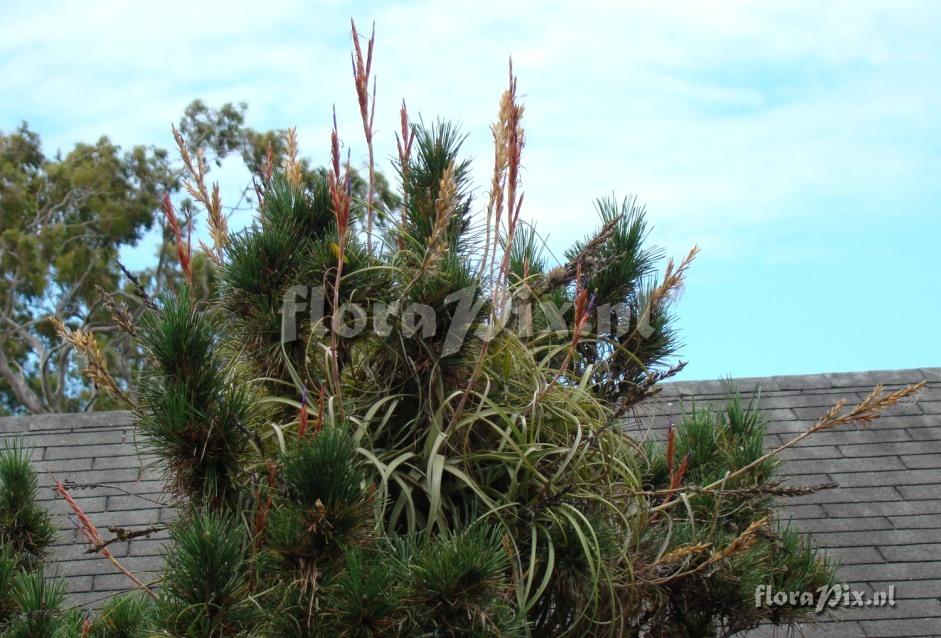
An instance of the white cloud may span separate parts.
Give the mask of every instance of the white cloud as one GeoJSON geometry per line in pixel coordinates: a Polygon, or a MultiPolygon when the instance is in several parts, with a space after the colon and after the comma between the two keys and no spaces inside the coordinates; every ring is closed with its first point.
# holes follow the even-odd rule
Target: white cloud
{"type": "Polygon", "coordinates": [[[926,2],[725,2],[649,3],[423,2],[389,5],[231,2],[215,4],[186,2],[18,4],[4,7],[0,36],[0,130],[30,119],[53,150],[106,133],[122,143],[170,144],[167,127],[190,99],[249,101],[249,122],[256,127],[298,126],[307,155],[325,158],[331,106],[336,103],[341,130],[356,156],[364,153],[349,75],[347,16],[355,13],[362,31],[375,19],[377,28],[379,158],[392,156],[399,101],[405,97],[413,114],[443,115],[463,122],[480,185],[486,184],[490,122],[505,81],[507,55],[513,54],[527,106],[526,211],[548,234],[562,242],[589,232],[591,199],[610,192],[638,192],[649,205],[661,239],[676,253],[697,238],[720,255],[736,255],[743,228],[766,220],[866,213],[899,194],[898,206],[913,206],[937,193],[939,158],[928,142],[941,129],[941,88],[936,81],[941,4],[926,2]]]}

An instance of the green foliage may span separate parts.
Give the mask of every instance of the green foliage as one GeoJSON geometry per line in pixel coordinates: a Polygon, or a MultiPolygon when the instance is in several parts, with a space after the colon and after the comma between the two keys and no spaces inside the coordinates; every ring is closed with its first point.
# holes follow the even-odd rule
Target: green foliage
{"type": "Polygon", "coordinates": [[[122,594],[111,599],[100,609],[92,623],[87,638],[146,638],[150,635],[149,630],[151,623],[150,614],[153,606],[150,600],[139,594],[122,594]]]}
{"type": "MultiPolygon", "coordinates": [[[[116,261],[120,247],[136,243],[152,226],[163,190],[177,188],[166,151],[138,146],[124,152],[104,136],[93,144],[79,144],[62,156],[47,157],[42,150],[39,136],[25,125],[0,135],[0,207],[3,219],[0,240],[0,305],[9,310],[2,312],[6,327],[0,340],[0,403],[6,411],[75,411],[90,401],[92,393],[82,389],[77,370],[69,364],[68,351],[57,347],[58,339],[44,319],[51,314],[71,326],[108,324],[110,312],[100,304],[97,289],[115,290],[121,277],[116,261]]],[[[115,357],[128,340],[116,337],[107,355],[115,357]]],[[[117,367],[134,362],[112,359],[117,367]]]]}
{"type": "Polygon", "coordinates": [[[156,604],[155,616],[164,631],[173,636],[192,638],[204,638],[240,635],[244,629],[251,626],[257,612],[249,597],[251,572],[248,539],[244,529],[230,516],[197,509],[171,529],[171,543],[166,556],[166,568],[159,599],[156,604]]]}
{"type": "MultiPolygon", "coordinates": [[[[781,525],[765,529],[744,544],[744,548],[702,570],[692,569],[689,575],[660,589],[645,619],[653,627],[674,627],[684,635],[716,636],[719,627],[731,632],[747,629],[767,619],[779,625],[799,620],[808,610],[799,607],[785,606],[767,609],[754,605],[757,585],[771,586],[774,591],[816,591],[835,582],[835,566],[814,550],[808,537],[781,525]]],[[[753,522],[773,515],[776,507],[770,491],[776,460],[769,458],[724,483],[727,493],[693,494],[687,499],[694,518],[683,520],[654,519],[647,529],[642,542],[650,562],[657,563],[657,556],[703,544],[707,556],[733,545],[753,522]]],[[[674,425],[674,474],[683,458],[688,458],[682,485],[704,486],[761,458],[768,420],[758,411],[754,400],[746,404],[734,393],[723,408],[695,408],[674,425]]],[[[669,461],[666,457],[669,445],[653,444],[645,446],[645,483],[651,490],[664,489],[670,485],[669,461]]]]}
{"type": "Polygon", "coordinates": [[[21,571],[14,577],[11,589],[4,593],[4,597],[9,596],[14,612],[9,616],[6,625],[0,625],[2,638],[58,638],[72,635],[78,625],[78,618],[73,614],[65,614],[62,610],[65,600],[65,580],[45,578],[41,571],[21,571]]]}
{"type": "Polygon", "coordinates": [[[459,246],[470,226],[470,219],[472,198],[469,191],[470,161],[460,157],[461,146],[466,136],[461,134],[455,125],[446,121],[440,121],[429,127],[417,126],[415,139],[416,157],[405,167],[399,166],[400,176],[407,176],[403,181],[404,200],[403,219],[398,235],[408,242],[415,251],[423,252],[432,237],[436,216],[436,203],[439,198],[442,178],[449,165],[454,165],[454,180],[458,187],[446,234],[448,244],[458,253],[470,246],[459,246]]]}
{"type": "MultiPolygon", "coordinates": [[[[651,289],[655,286],[657,265],[663,259],[663,250],[645,246],[650,231],[644,206],[634,197],[625,198],[620,203],[612,196],[597,200],[596,207],[601,224],[614,223],[613,233],[597,252],[597,259],[606,265],[587,278],[585,288],[591,291],[598,306],[612,306],[615,317],[630,318],[628,326],[618,326],[612,317],[612,327],[608,332],[596,331],[597,342],[583,346],[586,363],[603,362],[598,373],[599,390],[612,402],[641,384],[652,369],[667,362],[677,349],[677,338],[673,328],[670,304],[651,303],[651,289]],[[616,310],[619,303],[623,309],[616,310]]],[[[574,245],[565,254],[573,260],[584,248],[589,238],[574,245]]]]}
{"type": "Polygon", "coordinates": [[[19,562],[11,544],[0,542],[0,592],[4,592],[0,597],[0,627],[3,627],[17,609],[16,603],[8,593],[13,591],[14,580],[19,570],[19,562]]]}
{"type": "MultiPolygon", "coordinates": [[[[673,462],[675,469],[687,458],[685,482],[692,485],[707,485],[723,478],[727,471],[733,472],[750,464],[764,455],[764,441],[767,429],[767,418],[757,409],[755,399],[746,405],[738,394],[733,392],[723,409],[712,407],[694,409],[675,426],[675,449],[673,462]]],[[[759,488],[749,499],[722,499],[710,494],[693,495],[689,500],[692,506],[704,516],[721,517],[727,524],[744,528],[752,521],[772,512],[773,500],[761,487],[771,482],[778,459],[768,458],[747,471],[725,482],[724,489],[738,489],[759,488]]],[[[665,489],[669,484],[665,446],[648,447],[650,468],[655,468],[656,474],[651,473],[649,483],[656,488],[665,489]]]]}
{"type": "Polygon", "coordinates": [[[217,157],[216,164],[221,166],[221,159],[234,152],[241,152],[245,146],[248,133],[244,125],[247,104],[243,101],[237,104],[227,103],[216,109],[211,108],[200,99],[196,99],[186,106],[178,128],[186,141],[188,150],[194,157],[198,151],[217,157]]]}
{"type": "Polygon", "coordinates": [[[146,314],[140,325],[140,343],[153,365],[140,390],[139,425],[154,453],[165,462],[173,487],[181,494],[186,494],[201,502],[230,503],[239,496],[235,487],[242,468],[241,462],[249,444],[249,431],[258,415],[257,406],[245,385],[239,383],[232,370],[223,367],[219,356],[218,323],[198,309],[188,293],[184,288],[184,295],[164,297],[161,312],[146,314]]]}
{"type": "MultiPolygon", "coordinates": [[[[787,605],[766,609],[755,605],[756,588],[760,585],[771,587],[775,591],[817,592],[819,588],[836,583],[834,565],[814,551],[807,537],[789,528],[782,527],[767,531],[761,541],[717,564],[708,571],[696,573],[663,588],[656,607],[652,608],[647,619],[652,627],[673,627],[683,635],[716,636],[718,626],[732,633],[752,627],[765,619],[781,625],[797,621],[809,613],[809,608],[787,605]]],[[[689,522],[673,527],[670,538],[672,549],[706,541],[718,548],[729,546],[737,534],[728,530],[728,525],[695,528],[689,522]]]]}
{"type": "MultiPolygon", "coordinates": [[[[30,462],[30,450],[14,439],[4,441],[0,450],[0,544],[11,552],[18,567],[34,567],[41,564],[47,549],[54,539],[55,528],[47,511],[36,503],[37,475],[30,462]]],[[[0,567],[0,578],[3,571],[0,567]]]]}
{"type": "Polygon", "coordinates": [[[368,493],[364,487],[365,477],[357,462],[357,452],[349,434],[336,427],[329,427],[317,436],[299,441],[296,447],[282,457],[284,492],[271,515],[268,532],[271,545],[287,559],[308,569],[315,565],[324,569],[324,561],[333,560],[342,555],[342,543],[349,543],[363,533],[372,511],[368,493]]]}
{"type": "Polygon", "coordinates": [[[476,523],[457,531],[449,531],[432,540],[418,543],[406,558],[412,580],[412,612],[416,623],[424,633],[432,635],[465,636],[500,636],[517,635],[522,626],[509,603],[509,559],[501,540],[501,533],[498,528],[476,523]]]}
{"type": "Polygon", "coordinates": [[[545,591],[534,602],[530,615],[534,631],[549,635],[563,632],[570,627],[589,627],[592,615],[603,615],[604,593],[611,594],[608,578],[618,573],[618,564],[621,554],[617,536],[618,528],[597,511],[588,510],[585,518],[562,515],[561,507],[555,516],[547,517],[545,546],[550,549],[552,560],[540,564],[540,575],[549,578],[545,591]],[[608,592],[598,591],[607,587],[608,592]],[[602,575],[610,569],[610,575],[602,575]]]}
{"type": "Polygon", "coordinates": [[[331,582],[324,596],[329,616],[326,620],[336,630],[337,634],[354,637],[400,636],[408,614],[409,597],[407,569],[384,547],[371,550],[352,548],[345,553],[345,564],[340,572],[331,582]]]}

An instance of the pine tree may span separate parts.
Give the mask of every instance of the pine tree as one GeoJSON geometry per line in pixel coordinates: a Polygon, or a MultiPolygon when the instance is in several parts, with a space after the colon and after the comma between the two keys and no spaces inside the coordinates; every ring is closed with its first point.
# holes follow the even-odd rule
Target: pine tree
{"type": "MultiPolygon", "coordinates": [[[[777,484],[774,457],[763,450],[766,422],[754,406],[732,396],[725,409],[697,409],[671,428],[665,443],[636,442],[619,428],[620,417],[683,366],[670,364],[677,347],[673,303],[696,251],[660,271],[661,251],[647,247],[647,215],[634,199],[598,201],[599,230],[570,249],[565,264],[551,265],[535,228],[521,221],[522,109],[512,73],[493,129],[495,166],[482,220],[478,218],[460,131],[450,123],[413,124],[403,105],[397,169],[402,201],[383,223],[373,224],[375,184],[362,199],[351,196],[352,169],[342,161],[336,127],[328,171],[303,174],[293,131],[284,142],[287,161],[262,170],[257,221],[239,234],[214,233],[210,252],[220,285],[208,301],[187,288],[142,302],[148,309],[133,331],[150,363],[134,394],[142,442],[161,462],[179,509],[155,603],[121,601],[111,608],[112,635],[133,635],[144,626],[154,635],[194,638],[237,636],[720,636],[768,621],[787,624],[811,612],[802,607],[761,608],[753,604],[756,584],[771,584],[775,590],[811,590],[834,581],[834,567],[776,517],[776,498],[802,491],[777,484]]],[[[373,40],[364,56],[354,27],[354,72],[367,140],[372,140],[369,80],[373,40]]],[[[847,416],[833,411],[818,429],[873,416],[903,395],[876,395],[847,416]]],[[[176,248],[185,273],[191,255],[180,234],[176,248]]],[[[208,190],[194,171],[192,189],[208,190]]]]}

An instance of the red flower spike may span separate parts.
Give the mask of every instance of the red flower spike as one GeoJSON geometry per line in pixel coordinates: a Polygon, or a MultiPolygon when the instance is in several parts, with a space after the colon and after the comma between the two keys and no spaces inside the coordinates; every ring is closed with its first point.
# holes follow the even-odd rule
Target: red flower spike
{"type": "Polygon", "coordinates": [[[175,239],[177,254],[181,267],[188,282],[192,284],[192,274],[189,249],[183,237],[182,230],[179,224],[175,210],[170,199],[169,193],[165,191],[163,199],[163,208],[168,227],[169,227],[175,239]]]}

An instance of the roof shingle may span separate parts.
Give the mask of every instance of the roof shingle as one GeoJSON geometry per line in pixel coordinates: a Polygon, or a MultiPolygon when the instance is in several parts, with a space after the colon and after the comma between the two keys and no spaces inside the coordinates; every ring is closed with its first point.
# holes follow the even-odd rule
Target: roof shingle
{"type": "MultiPolygon", "coordinates": [[[[732,382],[747,399],[757,393],[758,403],[772,420],[765,446],[775,446],[807,427],[839,399],[857,403],[879,382],[891,388],[926,380],[928,384],[917,399],[895,407],[867,429],[848,428],[813,435],[785,453],[779,474],[794,483],[835,482],[840,488],[785,500],[784,516],[801,530],[815,534],[816,543],[844,564],[839,573],[852,588],[870,593],[895,585],[896,606],[836,609],[833,616],[821,616],[819,625],[800,627],[805,636],[941,636],[941,367],[906,370],[739,379],[732,382]]],[[[57,479],[74,483],[72,494],[104,534],[108,525],[138,530],[173,518],[159,475],[138,452],[130,412],[101,413],[0,418],[0,435],[20,435],[34,450],[35,465],[40,474],[41,498],[54,514],[61,531],[53,555],[77,605],[96,606],[113,593],[127,589],[129,583],[109,562],[83,552],[69,508],[49,490],[57,479]]],[[[662,436],[669,422],[695,406],[725,399],[728,384],[716,381],[664,383],[662,393],[640,406],[624,426],[634,436],[662,436]]],[[[146,538],[112,545],[113,554],[146,582],[158,577],[166,531],[146,538]]],[[[749,635],[774,635],[773,629],[762,629],[749,635]]]]}

